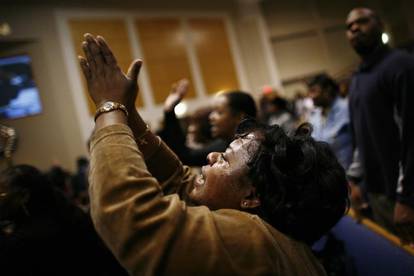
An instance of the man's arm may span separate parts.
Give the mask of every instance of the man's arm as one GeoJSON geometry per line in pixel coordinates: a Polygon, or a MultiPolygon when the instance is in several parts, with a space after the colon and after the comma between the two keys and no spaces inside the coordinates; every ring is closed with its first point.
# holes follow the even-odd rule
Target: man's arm
{"type": "Polygon", "coordinates": [[[396,120],[400,130],[401,151],[400,154],[400,174],[397,192],[397,201],[414,209],[414,123],[414,109],[411,104],[414,104],[414,64],[413,67],[405,70],[396,75],[394,81],[395,86],[394,91],[398,93],[395,102],[396,112],[396,120]]]}
{"type": "MultiPolygon", "coordinates": [[[[403,69],[396,73],[392,81],[394,96],[394,101],[396,112],[396,121],[399,127],[400,133],[401,148],[400,157],[400,173],[397,188],[397,202],[394,211],[394,220],[397,225],[414,225],[414,123],[414,109],[412,105],[414,102],[414,60],[410,65],[404,64],[403,69]]],[[[408,235],[402,234],[402,239],[414,244],[414,234],[408,235]]]]}
{"type": "Polygon", "coordinates": [[[351,164],[346,172],[351,192],[350,196],[352,208],[354,209],[355,214],[358,221],[362,219],[364,211],[366,211],[369,207],[368,201],[366,199],[360,184],[361,184],[363,176],[363,168],[360,160],[359,153],[358,149],[356,148],[353,153],[353,158],[351,164]]]}
{"type": "Polygon", "coordinates": [[[183,79],[178,82],[173,84],[170,91],[168,96],[164,102],[164,123],[160,135],[163,139],[176,154],[182,159],[180,155],[181,145],[185,145],[186,140],[186,136],[175,113],[175,108],[183,99],[187,93],[189,88],[189,83],[187,79],[183,79]]]}

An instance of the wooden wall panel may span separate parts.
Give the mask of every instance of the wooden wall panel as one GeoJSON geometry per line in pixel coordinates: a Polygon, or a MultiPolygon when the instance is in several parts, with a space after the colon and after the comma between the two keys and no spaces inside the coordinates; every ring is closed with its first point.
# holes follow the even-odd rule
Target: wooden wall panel
{"type": "Polygon", "coordinates": [[[187,56],[185,35],[180,23],[179,19],[171,19],[167,18],[157,19],[152,18],[150,19],[137,19],[135,23],[137,34],[139,38],[143,53],[144,65],[147,68],[153,93],[154,100],[156,104],[163,103],[165,99],[168,95],[172,84],[182,78],[186,78],[190,80],[190,88],[186,98],[190,98],[196,96],[192,84],[190,64],[187,56]]]}
{"type": "Polygon", "coordinates": [[[238,89],[239,85],[237,77],[234,63],[230,48],[228,36],[223,19],[208,19],[190,19],[189,23],[191,31],[193,44],[196,50],[198,59],[207,93],[212,94],[222,90],[227,90],[238,89]]]}
{"type": "MultiPolygon", "coordinates": [[[[69,22],[74,48],[78,55],[84,55],[81,46],[83,39],[83,34],[88,32],[94,35],[100,35],[104,37],[110,46],[114,53],[122,70],[126,72],[133,59],[132,53],[125,23],[122,19],[71,19],[69,22]]],[[[88,99],[88,104],[91,115],[95,113],[95,108],[93,103],[87,94],[86,84],[83,78],[84,90],[88,99]]],[[[139,94],[136,105],[138,106],[142,106],[142,101],[139,94]]]]}

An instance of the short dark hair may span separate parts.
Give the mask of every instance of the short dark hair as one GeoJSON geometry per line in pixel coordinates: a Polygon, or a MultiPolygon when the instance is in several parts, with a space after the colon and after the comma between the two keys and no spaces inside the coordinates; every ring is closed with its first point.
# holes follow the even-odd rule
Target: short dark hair
{"type": "Polygon", "coordinates": [[[255,102],[251,95],[246,92],[240,91],[231,91],[224,94],[223,95],[227,98],[230,109],[233,114],[237,115],[241,113],[245,113],[248,117],[252,118],[256,118],[257,112],[257,110],[255,102]]]}
{"type": "Polygon", "coordinates": [[[257,195],[260,199],[261,205],[256,211],[259,216],[280,231],[293,238],[311,244],[317,240],[334,226],[349,208],[348,187],[345,172],[327,143],[316,141],[311,137],[312,128],[310,124],[302,124],[292,136],[287,136],[283,130],[278,125],[270,126],[261,125],[252,120],[245,120],[239,126],[237,133],[241,135],[259,131],[261,137],[259,148],[253,155],[248,165],[249,169],[249,177],[256,188],[257,195]]]}
{"type": "Polygon", "coordinates": [[[308,82],[308,87],[313,87],[311,86],[317,85],[321,87],[322,91],[324,91],[328,92],[330,96],[335,97],[339,94],[339,86],[336,81],[326,74],[319,74],[315,76],[308,82]]]}

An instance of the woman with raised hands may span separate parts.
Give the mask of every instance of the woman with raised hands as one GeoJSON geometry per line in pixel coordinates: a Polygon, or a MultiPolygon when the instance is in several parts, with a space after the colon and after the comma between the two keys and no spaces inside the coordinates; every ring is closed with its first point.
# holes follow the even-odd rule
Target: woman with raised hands
{"type": "Polygon", "coordinates": [[[87,82],[89,94],[97,107],[95,128],[90,147],[91,156],[90,181],[91,213],[97,231],[123,266],[133,275],[325,275],[323,268],[311,253],[309,246],[326,232],[342,217],[348,206],[348,190],[344,171],[327,145],[313,140],[310,136],[311,128],[306,125],[300,127],[292,137],[288,137],[279,127],[264,127],[248,119],[239,126],[238,135],[224,152],[214,152],[208,155],[208,165],[204,166],[200,175],[194,176],[168,148],[164,143],[149,130],[133,105],[138,92],[137,79],[142,62],[138,60],[133,62],[127,74],[122,73],[110,49],[102,37],[86,34],[83,46],[85,57],[80,57],[80,64],[87,82]]]}

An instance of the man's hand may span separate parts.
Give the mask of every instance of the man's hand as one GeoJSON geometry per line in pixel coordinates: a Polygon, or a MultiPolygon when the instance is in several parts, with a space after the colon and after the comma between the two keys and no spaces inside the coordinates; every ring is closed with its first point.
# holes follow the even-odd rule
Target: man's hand
{"type": "Polygon", "coordinates": [[[369,207],[368,203],[364,200],[363,194],[361,188],[356,184],[351,181],[349,183],[351,189],[351,193],[350,197],[351,201],[351,205],[354,210],[355,214],[356,220],[359,221],[362,219],[362,211],[367,209],[369,207]]]}
{"type": "Polygon", "coordinates": [[[164,103],[164,109],[166,112],[170,112],[174,110],[175,106],[179,104],[185,96],[188,91],[189,85],[189,81],[186,79],[181,79],[178,83],[174,83],[171,90],[169,95],[166,99],[164,103]]]}
{"type": "Polygon", "coordinates": [[[414,245],[414,209],[407,205],[403,204],[397,201],[394,208],[394,222],[400,238],[403,244],[409,244],[414,245]]]}
{"type": "Polygon", "coordinates": [[[125,105],[129,109],[134,108],[138,90],[137,79],[142,64],[142,60],[136,60],[132,62],[126,75],[121,71],[117,63],[116,59],[111,50],[106,43],[103,37],[99,36],[95,38],[90,34],[85,34],[82,46],[86,58],[79,57],[81,68],[87,82],[88,90],[90,96],[97,107],[106,101],[114,101],[125,105]]]}

